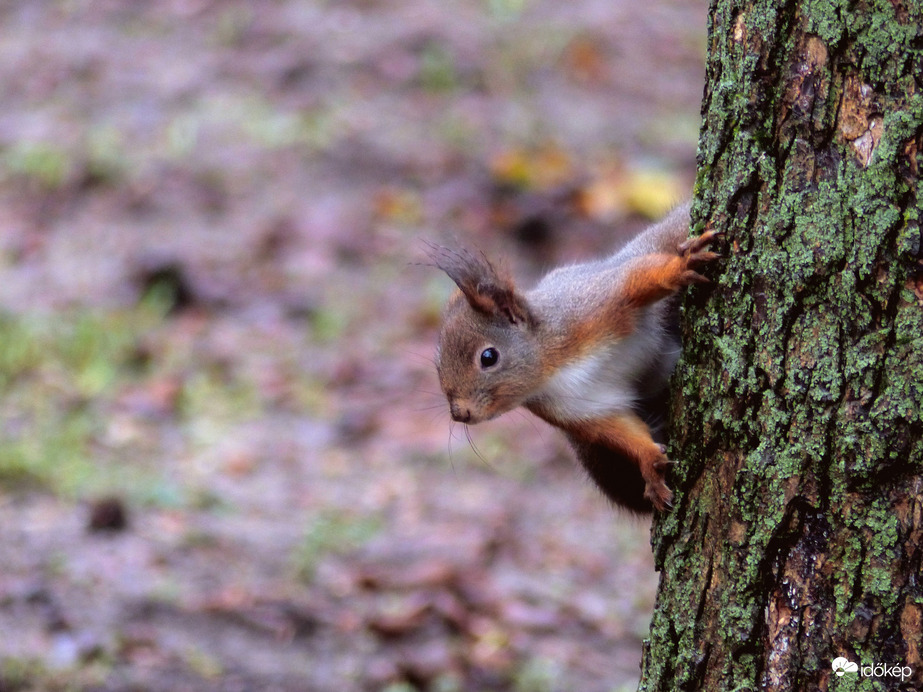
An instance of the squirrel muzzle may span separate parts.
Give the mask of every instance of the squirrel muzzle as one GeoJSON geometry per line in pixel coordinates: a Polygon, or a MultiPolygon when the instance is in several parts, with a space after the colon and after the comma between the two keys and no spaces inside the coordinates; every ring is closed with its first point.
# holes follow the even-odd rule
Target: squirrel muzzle
{"type": "Polygon", "coordinates": [[[468,407],[455,401],[451,401],[449,404],[451,417],[456,422],[465,423],[478,422],[476,421],[472,421],[472,415],[470,407],[468,407]]]}

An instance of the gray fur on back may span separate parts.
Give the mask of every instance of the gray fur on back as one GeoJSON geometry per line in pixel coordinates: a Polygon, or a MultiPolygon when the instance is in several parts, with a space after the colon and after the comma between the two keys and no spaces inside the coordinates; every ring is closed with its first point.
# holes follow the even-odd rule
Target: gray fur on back
{"type": "Polygon", "coordinates": [[[529,304],[535,307],[539,314],[547,316],[552,315],[554,325],[557,329],[566,324],[568,315],[581,315],[590,314],[611,295],[613,289],[625,279],[620,266],[634,258],[653,253],[675,253],[679,245],[688,237],[690,204],[686,202],[673,210],[659,222],[646,229],[609,257],[587,262],[560,267],[547,274],[526,296],[529,304]]]}

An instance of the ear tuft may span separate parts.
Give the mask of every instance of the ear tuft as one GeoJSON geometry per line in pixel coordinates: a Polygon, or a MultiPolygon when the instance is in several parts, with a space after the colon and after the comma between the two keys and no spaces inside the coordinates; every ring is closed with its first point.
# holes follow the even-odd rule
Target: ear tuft
{"type": "Polygon", "coordinates": [[[534,326],[535,319],[524,298],[517,290],[509,272],[498,270],[483,253],[476,254],[464,249],[456,250],[429,244],[428,253],[434,264],[451,278],[462,292],[472,309],[485,315],[501,317],[515,325],[534,326]]]}

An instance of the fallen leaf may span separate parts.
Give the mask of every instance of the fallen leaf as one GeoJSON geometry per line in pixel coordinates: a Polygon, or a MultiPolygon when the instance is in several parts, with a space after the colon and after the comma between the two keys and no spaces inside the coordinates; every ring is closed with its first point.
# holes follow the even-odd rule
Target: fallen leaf
{"type": "Polygon", "coordinates": [[[610,221],[628,213],[635,213],[651,219],[659,219],[687,195],[678,177],[668,172],[644,169],[634,170],[615,169],[605,172],[585,186],[578,194],[578,208],[584,213],[592,218],[602,221],[610,221]]]}
{"type": "Polygon", "coordinates": [[[490,170],[493,177],[498,184],[529,189],[545,190],[564,184],[573,179],[575,172],[570,156],[558,145],[551,143],[531,149],[511,149],[500,152],[490,161],[490,170]]]}

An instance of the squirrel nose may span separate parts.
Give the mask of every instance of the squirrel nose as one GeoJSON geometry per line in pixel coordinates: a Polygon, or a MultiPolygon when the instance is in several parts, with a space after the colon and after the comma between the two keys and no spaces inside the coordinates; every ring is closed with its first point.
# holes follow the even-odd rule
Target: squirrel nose
{"type": "Polygon", "coordinates": [[[452,419],[457,422],[466,423],[471,420],[471,414],[470,409],[461,407],[455,402],[450,402],[450,411],[452,419]]]}

